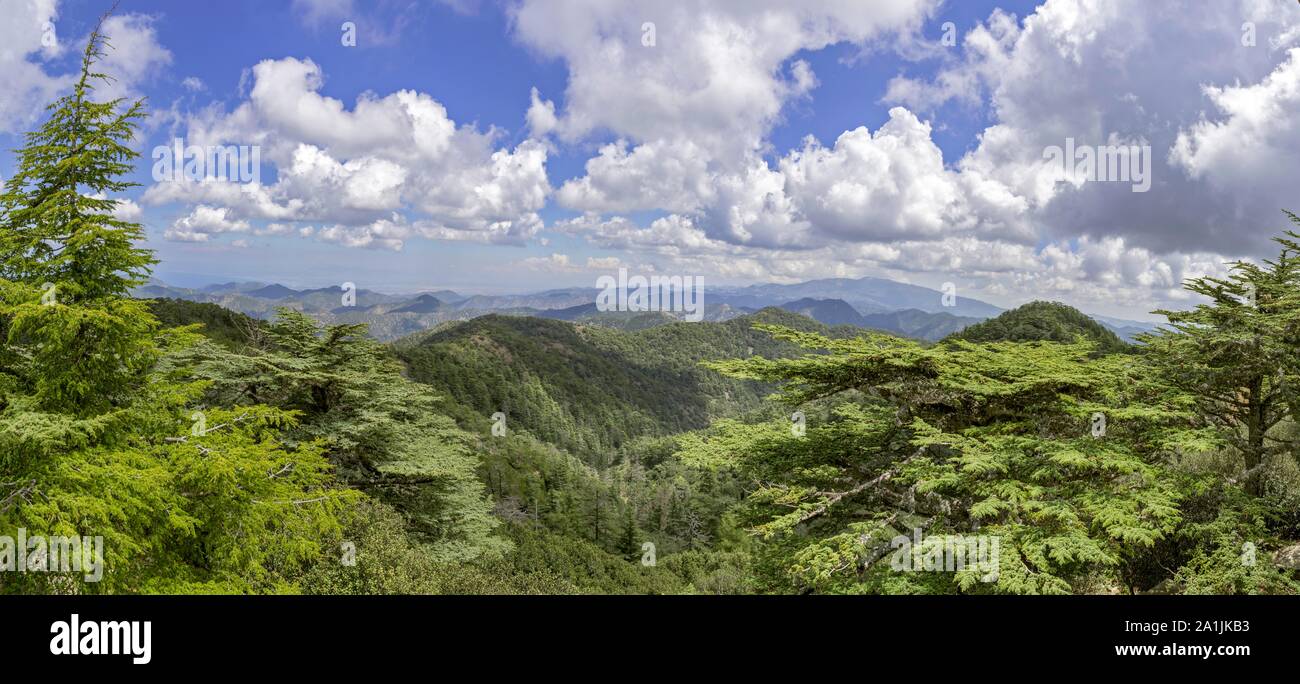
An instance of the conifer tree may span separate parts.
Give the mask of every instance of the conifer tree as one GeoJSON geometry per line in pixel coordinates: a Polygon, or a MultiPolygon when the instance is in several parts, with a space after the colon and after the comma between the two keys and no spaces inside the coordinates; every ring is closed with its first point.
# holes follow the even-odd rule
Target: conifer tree
{"type": "Polygon", "coordinates": [[[94,85],[109,79],[95,69],[108,47],[98,26],[90,35],[74,90],[50,106],[50,117],[17,153],[20,167],[0,197],[0,477],[0,533],[10,538],[102,538],[102,575],[94,579],[60,566],[27,565],[28,572],[0,572],[0,592],[48,592],[71,593],[208,591],[241,592],[293,591],[294,581],[323,552],[322,541],[339,536],[340,516],[356,501],[358,494],[338,487],[317,443],[284,443],[281,435],[295,423],[292,413],[255,403],[196,413],[194,403],[203,389],[177,355],[199,338],[192,329],[161,331],[143,302],[129,298],[129,289],[146,278],[153,255],[137,244],[144,235],[139,225],[113,218],[111,194],[131,187],[120,178],[137,154],[129,148],[143,103],[94,102],[94,85]]]}
{"type": "MultiPolygon", "coordinates": [[[[1282,248],[1277,258],[1258,264],[1241,261],[1232,264],[1227,278],[1202,277],[1190,280],[1185,288],[1208,299],[1188,311],[1156,311],[1167,318],[1170,326],[1141,337],[1151,362],[1159,366],[1162,376],[1197,399],[1197,419],[1220,429],[1230,444],[1240,453],[1243,464],[1241,479],[1247,491],[1258,496],[1263,490],[1262,469],[1270,457],[1294,447],[1273,429],[1286,417],[1300,418],[1300,313],[1300,236],[1290,232],[1276,240],[1282,248]]],[[[1292,221],[1300,225],[1300,217],[1287,212],[1292,221]]]]}
{"type": "Polygon", "coordinates": [[[637,528],[635,507],[632,502],[628,502],[625,507],[625,517],[620,544],[620,549],[626,559],[632,560],[640,554],[640,545],[637,538],[637,528]]]}
{"type": "Polygon", "coordinates": [[[208,401],[224,406],[263,402],[300,415],[300,421],[286,436],[297,442],[320,442],[343,480],[381,499],[408,516],[413,531],[439,561],[463,560],[501,553],[508,544],[491,534],[498,523],[477,473],[478,460],[470,450],[472,440],[438,409],[436,397],[426,388],[402,377],[400,364],[387,348],[366,335],[366,325],[322,325],[300,312],[283,308],[274,322],[266,328],[267,345],[236,353],[206,342],[193,348],[186,358],[195,365],[196,376],[210,383],[208,401]]]}
{"type": "Polygon", "coordinates": [[[1091,344],[950,342],[927,348],[915,342],[874,334],[851,340],[835,340],[782,328],[764,327],[778,337],[831,353],[795,359],[752,358],[711,364],[731,376],[785,382],[782,398],[818,419],[802,434],[793,433],[788,422],[751,425],[724,421],[705,433],[682,438],[687,462],[737,467],[753,482],[746,512],[752,531],[764,541],[767,588],[826,591],[1066,593],[1120,583],[1119,568],[1127,553],[1148,547],[1172,532],[1180,521],[1178,480],[1161,466],[1164,455],[1208,447],[1210,436],[1187,427],[1188,400],[1158,383],[1128,355],[1095,356],[1091,344]],[[995,582],[985,567],[951,573],[891,573],[891,540],[916,528],[928,535],[987,535],[1001,539],[995,582]],[[1103,432],[1093,429],[1098,413],[1108,422],[1103,432]]]}
{"type": "Polygon", "coordinates": [[[144,238],[140,225],[113,217],[116,200],[107,197],[135,185],[120,178],[139,154],[127,146],[144,111],[141,99],[124,108],[122,99],[94,102],[95,87],[111,79],[95,69],[108,47],[98,27],[91,34],[83,54],[81,72],[71,92],[48,106],[49,118],[39,129],[26,135],[26,146],[17,151],[18,167],[0,196],[0,278],[5,282],[0,307],[10,345],[3,360],[21,385],[31,387],[40,408],[84,415],[126,403],[155,357],[151,336],[157,323],[141,302],[127,298],[130,288],[145,281],[154,258],[136,243],[144,238]]]}

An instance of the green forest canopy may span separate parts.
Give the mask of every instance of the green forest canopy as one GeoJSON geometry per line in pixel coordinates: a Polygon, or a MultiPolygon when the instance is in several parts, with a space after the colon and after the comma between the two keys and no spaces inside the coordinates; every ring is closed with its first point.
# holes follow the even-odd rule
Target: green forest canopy
{"type": "Polygon", "coordinates": [[[1129,351],[1129,346],[1114,333],[1096,321],[1074,308],[1058,302],[1035,301],[1005,312],[991,319],[974,324],[948,336],[948,339],[960,339],[975,342],[1009,341],[1014,342],[1049,341],[1068,343],[1080,338],[1094,343],[1099,351],[1106,353],[1129,351]]]}

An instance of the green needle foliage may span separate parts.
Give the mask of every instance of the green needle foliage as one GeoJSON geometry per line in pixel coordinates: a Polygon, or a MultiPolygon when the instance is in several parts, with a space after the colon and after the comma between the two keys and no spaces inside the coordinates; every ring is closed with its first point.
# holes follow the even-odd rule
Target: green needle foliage
{"type": "MultiPolygon", "coordinates": [[[[1185,288],[1209,300],[1188,311],[1158,311],[1169,319],[1169,327],[1143,337],[1151,362],[1159,368],[1163,377],[1196,398],[1200,422],[1219,427],[1233,448],[1240,454],[1244,466],[1238,477],[1251,494],[1263,494],[1263,468],[1273,456],[1293,452],[1293,443],[1274,430],[1288,417],[1294,419],[1300,409],[1300,355],[1296,354],[1300,336],[1300,245],[1296,233],[1290,233],[1275,240],[1283,247],[1278,257],[1259,265],[1246,262],[1232,263],[1228,278],[1203,277],[1189,281],[1185,288]]],[[[1300,218],[1288,212],[1290,219],[1300,225],[1300,218]]]]}
{"type": "MultiPolygon", "coordinates": [[[[130,186],[116,178],[128,171],[135,153],[128,148],[143,103],[92,102],[93,84],[107,79],[94,68],[106,48],[98,29],[90,37],[74,91],[50,106],[51,116],[18,153],[19,168],[0,199],[0,383],[0,536],[103,538],[103,566],[99,581],[29,558],[27,567],[0,574],[0,592],[32,591],[61,593],[183,591],[260,592],[297,590],[292,581],[322,554],[323,542],[339,534],[340,516],[360,495],[337,486],[318,442],[281,439],[296,423],[294,413],[257,403],[208,412],[201,427],[191,423],[192,407],[203,389],[176,356],[199,337],[185,329],[163,333],[144,303],[128,298],[129,288],[145,279],[153,255],[135,244],[144,236],[139,225],[112,218],[113,201],[104,196],[130,186]]],[[[13,563],[14,549],[0,549],[0,562],[13,563]]]]}
{"type": "Polygon", "coordinates": [[[1039,341],[1073,342],[1080,337],[1097,345],[1098,352],[1115,353],[1131,351],[1131,347],[1112,332],[1096,321],[1072,307],[1056,302],[1034,301],[1003,313],[996,317],[967,327],[949,336],[948,339],[961,339],[973,342],[1008,341],[1022,342],[1039,341]]]}
{"type": "Polygon", "coordinates": [[[106,197],[135,185],[117,178],[130,170],[137,153],[127,146],[142,115],[143,100],[124,107],[121,99],[100,103],[91,100],[96,84],[110,79],[93,69],[107,47],[97,30],[84,48],[81,75],[70,93],[48,106],[49,118],[41,128],[27,135],[25,147],[17,151],[18,167],[0,196],[0,278],[7,282],[3,293],[8,340],[21,347],[6,350],[3,367],[21,369],[41,408],[84,415],[126,403],[137,389],[140,373],[155,360],[149,338],[155,323],[140,302],[126,298],[130,288],[144,282],[154,261],[150,252],[134,245],[145,236],[139,225],[114,218],[115,200],[106,197]]]}
{"type": "Polygon", "coordinates": [[[261,344],[233,352],[209,342],[197,346],[185,357],[195,365],[194,375],[209,383],[207,401],[220,407],[262,402],[292,412],[301,419],[284,437],[293,443],[321,443],[342,480],[375,496],[408,515],[412,530],[438,561],[462,561],[503,552],[509,545],[491,533],[498,524],[476,470],[479,461],[470,450],[473,440],[439,410],[436,396],[428,388],[403,378],[401,365],[386,347],[367,336],[365,324],[322,326],[303,313],[282,308],[276,321],[265,327],[261,344]]]}
{"type": "Polygon", "coordinates": [[[110,77],[93,69],[109,47],[96,29],[88,41],[83,55],[81,75],[70,93],[46,107],[51,116],[41,128],[26,135],[26,144],[18,153],[18,166],[0,198],[5,230],[0,241],[0,271],[7,280],[58,284],[67,303],[126,295],[131,287],[143,283],[154,261],[149,251],[134,245],[145,237],[141,225],[113,218],[116,201],[105,197],[137,185],[117,178],[131,170],[138,153],[127,146],[143,113],[144,100],[138,100],[122,110],[123,98],[101,103],[92,101],[96,82],[109,82],[110,77]]]}
{"type": "Polygon", "coordinates": [[[682,458],[689,463],[738,469],[754,483],[745,509],[751,531],[764,541],[759,564],[768,590],[871,592],[964,592],[1065,593],[1128,587],[1127,564],[1181,529],[1181,503],[1198,484],[1168,467],[1176,458],[1217,448],[1216,433],[1192,424],[1196,399],[1159,381],[1157,373],[1128,354],[1097,356],[1091,344],[950,342],[931,347],[878,334],[842,341],[776,327],[765,327],[771,334],[821,352],[791,360],[747,359],[710,364],[728,375],[785,383],[780,399],[805,411],[810,424],[802,436],[788,424],[723,423],[684,439],[682,458]],[[916,528],[928,535],[984,535],[1001,541],[995,582],[983,581],[989,573],[970,568],[946,573],[899,573],[890,567],[891,540],[916,528]]]}

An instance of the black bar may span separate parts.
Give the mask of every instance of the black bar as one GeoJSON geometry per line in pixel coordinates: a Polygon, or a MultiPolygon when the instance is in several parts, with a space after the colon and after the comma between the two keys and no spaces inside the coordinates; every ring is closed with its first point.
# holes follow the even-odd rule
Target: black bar
{"type": "Polygon", "coordinates": [[[755,668],[767,658],[818,660],[832,655],[913,659],[933,666],[1034,661],[1066,667],[1080,663],[1116,667],[1253,667],[1294,659],[1300,598],[1207,596],[943,597],[688,597],[684,596],[588,597],[398,596],[375,597],[241,596],[18,596],[0,598],[0,648],[9,658],[40,665],[162,670],[247,672],[252,668],[360,669],[380,659],[387,666],[422,663],[436,656],[441,673],[456,665],[501,668],[556,667],[566,658],[611,657],[652,661],[665,668],[692,653],[708,656],[716,667],[755,668]],[[149,621],[151,630],[149,664],[133,664],[131,655],[53,655],[51,625],[75,615],[81,621],[149,621]],[[1164,646],[1248,647],[1248,654],[1159,655],[1164,646]],[[1116,655],[1116,647],[1155,645],[1157,655],[1116,655]]]}

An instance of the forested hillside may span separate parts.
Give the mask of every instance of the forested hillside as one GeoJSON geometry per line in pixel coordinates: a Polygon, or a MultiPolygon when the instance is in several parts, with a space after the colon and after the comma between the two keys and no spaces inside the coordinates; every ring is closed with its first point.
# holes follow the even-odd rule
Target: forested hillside
{"type": "Polygon", "coordinates": [[[888,331],[910,338],[935,341],[977,323],[982,319],[953,315],[945,312],[931,313],[913,309],[865,315],[862,324],[866,327],[888,331]]]}
{"type": "Polygon", "coordinates": [[[950,335],[949,339],[961,339],[976,342],[1007,341],[1020,342],[1039,341],[1072,342],[1080,338],[1093,342],[1103,352],[1121,352],[1130,348],[1116,334],[1101,324],[1070,306],[1056,302],[1036,301],[1003,313],[994,318],[972,325],[950,335]]]}
{"type": "Polygon", "coordinates": [[[203,333],[206,337],[227,347],[243,345],[248,343],[257,336],[262,324],[259,320],[214,304],[195,302],[187,300],[160,298],[147,301],[149,309],[162,326],[169,328],[193,324],[201,324],[203,333]]]}
{"type": "Polygon", "coordinates": [[[755,331],[754,322],[771,322],[830,333],[824,325],[774,308],[721,323],[670,323],[630,333],[600,325],[581,325],[537,318],[491,315],[444,327],[432,333],[397,342],[394,347],[409,369],[410,377],[452,397],[483,416],[504,412],[508,426],[522,429],[600,464],[612,462],[612,455],[635,437],[667,435],[706,426],[711,419],[764,408],[763,398],[773,390],[771,385],[724,378],[699,366],[702,361],[752,355],[775,357],[796,353],[798,348],[755,331]]]}

